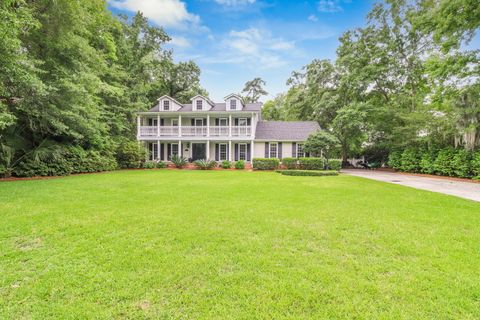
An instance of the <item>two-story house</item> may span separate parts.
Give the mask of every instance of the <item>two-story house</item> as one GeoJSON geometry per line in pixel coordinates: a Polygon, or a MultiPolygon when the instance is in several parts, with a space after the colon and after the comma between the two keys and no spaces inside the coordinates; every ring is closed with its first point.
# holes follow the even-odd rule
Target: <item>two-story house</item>
{"type": "Polygon", "coordinates": [[[190,104],[183,104],[168,96],[160,97],[154,107],[146,112],[137,112],[137,140],[143,141],[148,151],[148,160],[159,160],[168,161],[172,155],[176,154],[187,158],[192,161],[200,159],[204,159],[220,161],[225,160],[235,161],[242,160],[249,162],[255,157],[276,158],[309,156],[303,151],[303,144],[310,134],[320,129],[317,123],[313,121],[261,121],[261,114],[262,103],[251,103],[243,104],[241,98],[235,94],[229,94],[222,103],[215,103],[207,98],[200,95],[193,97],[190,104]]]}

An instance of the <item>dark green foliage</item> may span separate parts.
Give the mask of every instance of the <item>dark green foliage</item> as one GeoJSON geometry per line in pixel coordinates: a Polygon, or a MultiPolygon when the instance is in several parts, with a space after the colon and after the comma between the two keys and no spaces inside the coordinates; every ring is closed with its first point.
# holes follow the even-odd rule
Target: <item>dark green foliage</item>
{"type": "Polygon", "coordinates": [[[462,150],[457,150],[453,158],[453,162],[452,163],[454,170],[454,172],[455,176],[465,178],[471,177],[473,173],[472,172],[471,162],[472,160],[472,153],[468,151],[461,149],[462,150]]]}
{"type": "Polygon", "coordinates": [[[156,163],[152,161],[148,161],[143,164],[143,168],[148,169],[152,169],[156,168],[156,163]]]}
{"type": "Polygon", "coordinates": [[[396,170],[400,170],[401,168],[401,164],[402,152],[400,151],[394,151],[390,153],[388,157],[388,166],[396,170]]]}
{"type": "Polygon", "coordinates": [[[473,155],[473,158],[471,162],[472,172],[475,177],[480,179],[480,150],[473,155]]]}
{"type": "Polygon", "coordinates": [[[145,148],[137,142],[133,141],[127,141],[120,144],[117,150],[116,156],[118,163],[121,168],[141,168],[143,163],[145,162],[146,154],[145,148]]]}
{"type": "Polygon", "coordinates": [[[299,168],[305,170],[321,170],[325,169],[325,162],[323,158],[303,157],[305,158],[299,158],[298,160],[299,164],[299,168]]]}
{"type": "Polygon", "coordinates": [[[188,161],[187,158],[183,157],[180,156],[175,154],[170,159],[170,160],[175,166],[175,167],[180,169],[187,165],[188,161]]]}
{"type": "Polygon", "coordinates": [[[327,166],[329,170],[335,170],[337,171],[341,169],[342,167],[342,160],[336,159],[330,159],[327,161],[328,165],[327,166]]]}
{"type": "Polygon", "coordinates": [[[275,158],[253,158],[253,169],[260,170],[272,170],[277,169],[280,163],[279,159],[275,158]]]}
{"type": "Polygon", "coordinates": [[[455,168],[453,163],[455,155],[455,153],[454,149],[449,148],[447,149],[440,150],[435,160],[434,165],[435,173],[439,175],[452,176],[456,175],[455,174],[455,168]]]}
{"type": "Polygon", "coordinates": [[[282,165],[286,167],[288,169],[297,169],[298,167],[298,159],[296,158],[282,158],[282,165]]]}
{"type": "Polygon", "coordinates": [[[202,159],[200,160],[196,160],[194,163],[199,169],[204,170],[209,170],[214,169],[217,165],[216,161],[212,160],[208,160],[202,159]]]}
{"type": "Polygon", "coordinates": [[[236,161],[234,167],[236,168],[234,169],[241,170],[245,169],[245,162],[243,160],[240,160],[236,161]]]}
{"type": "Polygon", "coordinates": [[[166,162],[162,161],[158,161],[156,164],[156,168],[162,169],[160,168],[166,168],[167,166],[166,162]]]}
{"type": "Polygon", "coordinates": [[[416,149],[412,148],[407,148],[402,153],[400,162],[401,164],[401,170],[407,172],[419,172],[420,170],[420,155],[418,151],[416,149]]]}
{"type": "Polygon", "coordinates": [[[435,160],[437,155],[435,151],[430,151],[426,150],[428,151],[424,151],[421,157],[420,162],[420,171],[421,173],[430,174],[434,174],[435,172],[435,166],[434,168],[435,160]]]}
{"type": "Polygon", "coordinates": [[[230,161],[226,160],[223,160],[221,163],[221,167],[224,169],[230,169],[232,165],[230,161]]]}
{"type": "Polygon", "coordinates": [[[283,174],[281,175],[296,176],[336,176],[339,174],[338,171],[334,170],[323,170],[319,171],[315,170],[277,170],[277,172],[283,174]]]}

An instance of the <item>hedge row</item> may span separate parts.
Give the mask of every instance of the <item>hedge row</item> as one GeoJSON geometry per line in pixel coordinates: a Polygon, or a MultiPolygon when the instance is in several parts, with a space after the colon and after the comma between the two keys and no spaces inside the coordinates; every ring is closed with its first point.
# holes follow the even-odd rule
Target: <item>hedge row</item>
{"type": "Polygon", "coordinates": [[[338,171],[330,170],[277,170],[276,172],[283,174],[281,175],[296,176],[336,176],[339,174],[338,171]]]}
{"type": "Polygon", "coordinates": [[[402,151],[396,151],[389,154],[388,165],[393,169],[407,172],[433,174],[437,175],[457,177],[468,178],[475,177],[480,178],[480,151],[476,152],[472,152],[461,149],[458,150],[451,148],[439,150],[425,150],[412,148],[408,148],[402,151]]]}
{"type": "MultiPolygon", "coordinates": [[[[301,170],[323,170],[327,169],[334,170],[341,170],[341,160],[333,159],[327,160],[323,158],[305,157],[303,158],[284,158],[281,160],[281,164],[290,170],[300,169],[301,170]]],[[[279,167],[280,163],[280,159],[270,158],[253,158],[253,168],[259,170],[273,170],[279,167]]]]}

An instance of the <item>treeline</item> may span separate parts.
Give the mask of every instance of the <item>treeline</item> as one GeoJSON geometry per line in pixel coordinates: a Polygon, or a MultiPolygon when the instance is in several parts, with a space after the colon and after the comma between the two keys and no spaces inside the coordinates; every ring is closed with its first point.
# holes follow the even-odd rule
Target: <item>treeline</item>
{"type": "Polygon", "coordinates": [[[264,105],[263,114],[264,119],[285,120],[316,120],[324,130],[335,139],[336,155],[342,157],[345,162],[349,157],[365,155],[368,161],[385,163],[392,152],[401,152],[406,149],[427,150],[457,149],[474,150],[480,148],[480,81],[479,50],[469,50],[467,45],[480,26],[480,7],[476,1],[462,0],[420,0],[414,1],[386,0],[375,6],[369,14],[367,26],[345,32],[341,37],[335,61],[325,60],[314,60],[299,71],[294,71],[287,83],[290,89],[264,105]]]}
{"type": "Polygon", "coordinates": [[[104,0],[84,0],[80,1],[54,0],[31,1],[27,0],[3,0],[0,5],[0,175],[51,175],[111,169],[117,166],[117,155],[122,148],[131,150],[135,135],[135,111],[148,110],[159,95],[167,94],[184,103],[195,94],[207,94],[199,85],[200,68],[193,62],[175,63],[172,58],[172,52],[164,49],[163,45],[170,40],[164,29],[150,26],[140,12],[132,18],[112,16],[104,0]]]}

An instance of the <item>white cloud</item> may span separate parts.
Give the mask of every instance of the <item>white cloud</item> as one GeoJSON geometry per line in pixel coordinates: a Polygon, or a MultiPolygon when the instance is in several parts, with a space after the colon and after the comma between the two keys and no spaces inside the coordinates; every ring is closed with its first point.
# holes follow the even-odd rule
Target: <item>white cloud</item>
{"type": "Polygon", "coordinates": [[[318,11],[322,12],[331,13],[343,11],[342,7],[340,5],[340,0],[320,0],[318,4],[318,11]]]}
{"type": "Polygon", "coordinates": [[[109,0],[109,4],[113,7],[121,10],[133,12],[140,11],[150,20],[161,26],[179,29],[185,29],[193,27],[195,28],[200,27],[200,16],[188,12],[185,3],[179,0],[109,0]]]}
{"type": "Polygon", "coordinates": [[[318,17],[316,15],[313,14],[309,16],[308,17],[307,19],[310,21],[313,21],[314,22],[318,21],[318,17]]]}
{"type": "Polygon", "coordinates": [[[257,1],[255,0],[215,0],[216,3],[221,5],[230,6],[242,6],[255,3],[257,1]]]}
{"type": "Polygon", "coordinates": [[[190,42],[187,38],[180,36],[172,36],[172,38],[169,43],[174,46],[179,47],[186,48],[191,46],[190,42]]]}

